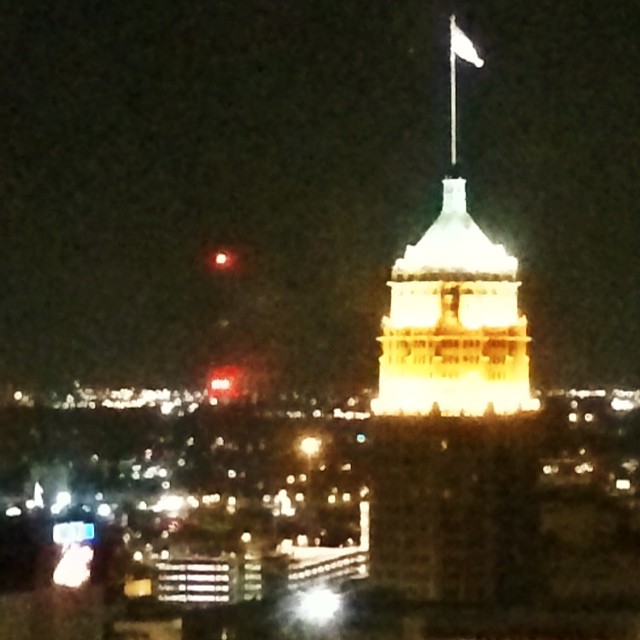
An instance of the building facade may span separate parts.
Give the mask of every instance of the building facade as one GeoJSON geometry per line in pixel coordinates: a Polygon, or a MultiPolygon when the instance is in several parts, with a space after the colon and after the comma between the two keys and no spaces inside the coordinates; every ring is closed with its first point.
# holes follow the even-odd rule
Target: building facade
{"type": "Polygon", "coordinates": [[[530,397],[527,321],[518,304],[517,259],[507,254],[502,245],[492,243],[466,211],[466,181],[461,178],[446,178],[443,182],[444,189],[442,212],[417,245],[407,246],[404,256],[395,262],[390,282],[391,298],[389,317],[383,318],[379,378],[379,395],[372,406],[375,413],[385,415],[423,415],[435,412],[445,415],[482,415],[487,411],[504,414],[535,408],[536,404],[530,397]]]}
{"type": "Polygon", "coordinates": [[[535,498],[536,466],[535,448],[536,416],[522,414],[518,416],[455,417],[380,417],[372,419],[370,426],[373,439],[370,569],[371,582],[375,587],[394,592],[414,601],[470,604],[477,605],[528,601],[537,590],[538,510],[535,498]]]}

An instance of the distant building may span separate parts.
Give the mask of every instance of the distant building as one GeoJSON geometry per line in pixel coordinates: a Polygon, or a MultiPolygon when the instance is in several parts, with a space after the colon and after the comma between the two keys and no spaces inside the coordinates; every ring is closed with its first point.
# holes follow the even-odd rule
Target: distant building
{"type": "Polygon", "coordinates": [[[367,574],[368,562],[367,550],[360,547],[333,548],[325,547],[292,547],[288,555],[280,554],[257,556],[228,554],[220,557],[174,557],[156,563],[157,575],[154,590],[160,602],[190,606],[214,606],[232,604],[277,596],[281,593],[306,589],[315,584],[340,584],[348,580],[364,578],[367,574]]]}
{"type": "Polygon", "coordinates": [[[217,557],[203,557],[193,556],[185,558],[176,557],[158,562],[156,568],[158,572],[155,589],[159,601],[164,603],[207,606],[218,604],[229,604],[262,597],[262,565],[260,559],[247,556],[238,556],[234,554],[217,557]]]}

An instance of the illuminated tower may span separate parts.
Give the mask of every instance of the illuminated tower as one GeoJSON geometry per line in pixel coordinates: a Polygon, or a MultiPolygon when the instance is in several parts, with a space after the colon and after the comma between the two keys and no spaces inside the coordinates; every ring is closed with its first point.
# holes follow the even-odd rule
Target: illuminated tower
{"type": "Polygon", "coordinates": [[[435,411],[445,415],[481,415],[488,411],[504,414],[535,408],[536,402],[530,398],[527,322],[518,305],[517,259],[509,255],[502,245],[492,243],[467,212],[465,182],[463,178],[445,178],[442,212],[417,244],[407,246],[404,256],[395,262],[389,284],[391,291],[390,313],[382,322],[379,395],[371,407],[379,415],[425,415],[435,411]]]}

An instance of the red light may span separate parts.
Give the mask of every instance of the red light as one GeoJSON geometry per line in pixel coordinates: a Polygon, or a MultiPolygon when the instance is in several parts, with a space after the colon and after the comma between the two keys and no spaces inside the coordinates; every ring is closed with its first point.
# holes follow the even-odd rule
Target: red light
{"type": "Polygon", "coordinates": [[[208,383],[208,392],[210,396],[220,399],[229,399],[238,397],[242,393],[241,384],[242,373],[239,367],[231,365],[216,368],[210,372],[208,383]]]}
{"type": "Polygon", "coordinates": [[[232,381],[228,378],[215,378],[211,380],[210,386],[212,391],[227,391],[231,389],[232,385],[232,381]]]}
{"type": "Polygon", "coordinates": [[[224,250],[218,250],[212,255],[211,260],[211,267],[217,270],[224,270],[228,269],[232,267],[235,260],[233,255],[231,252],[224,250]]]}

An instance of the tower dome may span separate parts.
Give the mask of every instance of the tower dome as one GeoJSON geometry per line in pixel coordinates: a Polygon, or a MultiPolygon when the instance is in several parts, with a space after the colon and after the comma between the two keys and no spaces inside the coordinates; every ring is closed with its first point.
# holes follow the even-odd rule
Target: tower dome
{"type": "Polygon", "coordinates": [[[443,205],[440,215],[416,245],[408,245],[402,258],[397,259],[392,272],[393,277],[418,277],[428,274],[487,274],[515,279],[518,263],[516,258],[508,255],[503,245],[492,243],[468,213],[466,203],[466,181],[462,178],[444,178],[443,183],[443,205]]]}

